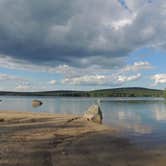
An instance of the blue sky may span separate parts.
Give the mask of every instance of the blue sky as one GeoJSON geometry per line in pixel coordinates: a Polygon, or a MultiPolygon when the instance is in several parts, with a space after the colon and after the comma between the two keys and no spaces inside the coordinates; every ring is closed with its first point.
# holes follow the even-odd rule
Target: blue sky
{"type": "Polygon", "coordinates": [[[61,0],[50,0],[46,1],[34,0],[16,1],[18,0],[0,0],[0,90],[19,91],[35,91],[67,89],[84,90],[121,87],[142,87],[162,89],[166,88],[166,70],[165,66],[166,58],[166,11],[166,3],[161,0],[111,0],[106,0],[104,3],[99,0],[87,0],[86,2],[82,0],[73,0],[69,1],[61,0]]]}

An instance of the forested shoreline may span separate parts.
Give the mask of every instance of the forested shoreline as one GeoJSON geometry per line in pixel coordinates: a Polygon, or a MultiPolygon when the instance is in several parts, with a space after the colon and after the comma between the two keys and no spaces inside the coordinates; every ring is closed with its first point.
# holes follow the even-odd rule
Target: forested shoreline
{"type": "Polygon", "coordinates": [[[162,97],[166,96],[166,94],[164,90],[151,89],[145,88],[134,87],[132,88],[120,88],[108,89],[104,89],[88,91],[82,91],[64,90],[52,91],[34,92],[12,92],[2,91],[1,90],[0,95],[17,96],[56,96],[75,97],[162,97]]]}

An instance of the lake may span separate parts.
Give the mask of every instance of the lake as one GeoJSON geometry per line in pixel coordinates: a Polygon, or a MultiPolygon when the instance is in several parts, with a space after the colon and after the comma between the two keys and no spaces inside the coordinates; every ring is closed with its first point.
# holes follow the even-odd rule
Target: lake
{"type": "MultiPolygon", "coordinates": [[[[118,127],[121,131],[120,134],[130,139],[131,142],[143,147],[150,148],[157,146],[161,146],[166,145],[166,101],[161,98],[100,98],[101,101],[101,106],[104,118],[103,123],[114,127],[118,127]]],[[[39,112],[44,112],[66,114],[83,114],[87,110],[89,106],[95,103],[99,98],[89,98],[57,97],[17,97],[1,96],[0,99],[1,100],[0,105],[0,110],[26,111],[39,112]],[[32,100],[37,99],[42,100],[43,105],[39,107],[35,108],[32,107],[32,100]]]]}

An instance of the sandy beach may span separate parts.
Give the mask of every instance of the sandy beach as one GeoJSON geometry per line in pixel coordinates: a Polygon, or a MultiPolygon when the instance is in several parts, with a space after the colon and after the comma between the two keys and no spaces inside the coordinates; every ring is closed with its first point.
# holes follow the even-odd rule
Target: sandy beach
{"type": "Polygon", "coordinates": [[[131,143],[128,139],[122,138],[118,136],[118,130],[116,129],[84,120],[80,115],[63,115],[43,113],[16,112],[12,111],[0,111],[0,166],[86,166],[97,165],[108,166],[165,166],[166,160],[166,152],[165,148],[158,150],[144,150],[131,143]]]}

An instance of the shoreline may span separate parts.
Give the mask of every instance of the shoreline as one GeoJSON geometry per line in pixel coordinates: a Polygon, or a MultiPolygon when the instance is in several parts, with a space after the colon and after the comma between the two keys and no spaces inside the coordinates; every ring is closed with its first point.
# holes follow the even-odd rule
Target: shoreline
{"type": "Polygon", "coordinates": [[[118,137],[117,130],[107,126],[98,124],[84,120],[80,115],[62,114],[39,113],[8,111],[0,111],[0,166],[38,166],[52,166],[56,165],[61,166],[68,166],[66,165],[77,166],[87,165],[89,166],[93,164],[98,165],[102,165],[125,166],[130,165],[134,166],[139,165],[147,165],[164,166],[166,162],[166,152],[153,152],[144,150],[134,145],[127,139],[118,137]]]}

